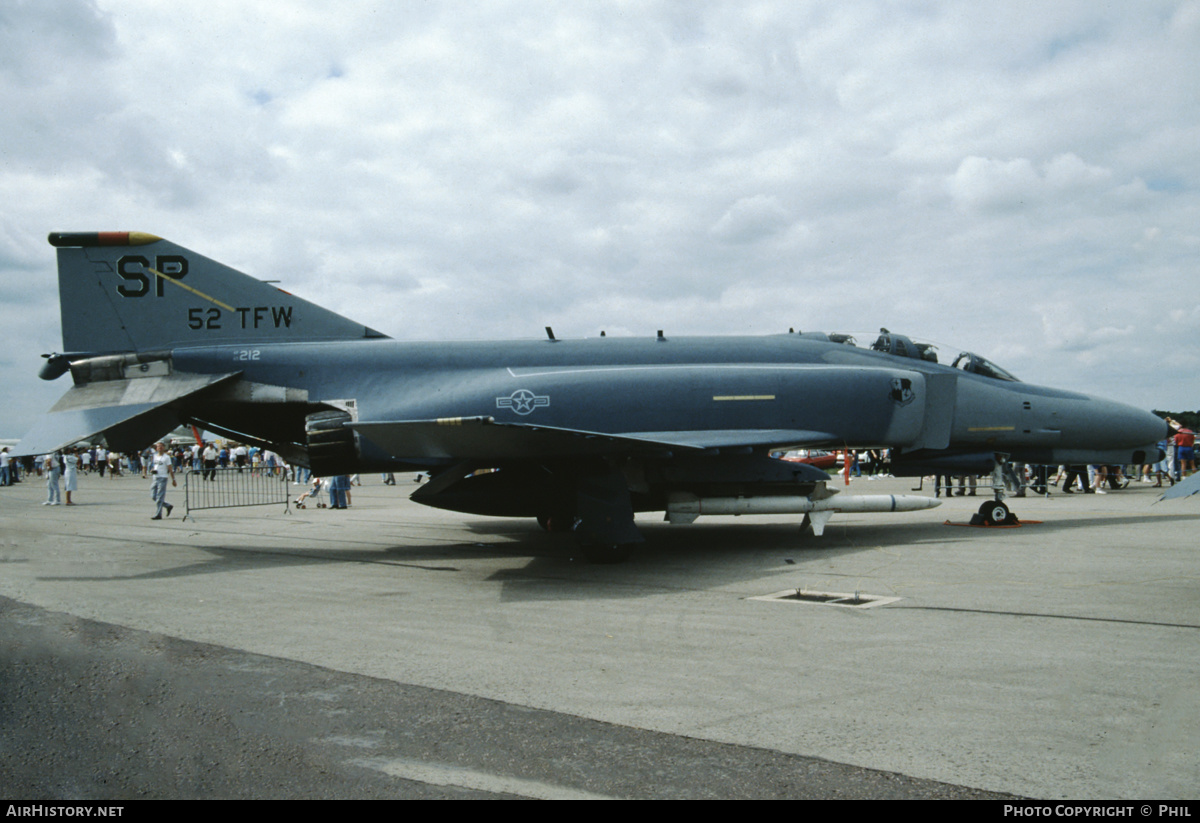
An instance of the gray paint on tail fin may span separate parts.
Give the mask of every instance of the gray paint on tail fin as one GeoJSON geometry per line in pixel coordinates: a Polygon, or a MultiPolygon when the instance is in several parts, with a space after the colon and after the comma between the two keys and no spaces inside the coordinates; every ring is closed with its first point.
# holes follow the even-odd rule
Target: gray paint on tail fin
{"type": "Polygon", "coordinates": [[[68,352],[118,352],[227,344],[351,340],[386,337],[378,332],[176,244],[158,238],[132,243],[101,245],[72,240],[89,236],[58,234],[50,237],[57,247],[64,350],[68,352]]]}

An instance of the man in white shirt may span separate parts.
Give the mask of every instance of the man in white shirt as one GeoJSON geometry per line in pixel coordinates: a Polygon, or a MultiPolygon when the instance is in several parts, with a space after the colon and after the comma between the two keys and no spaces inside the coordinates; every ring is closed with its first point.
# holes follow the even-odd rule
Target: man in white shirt
{"type": "Polygon", "coordinates": [[[202,479],[215,482],[216,478],[216,471],[218,459],[218,453],[212,443],[206,443],[202,453],[203,467],[202,479]]]}
{"type": "Polygon", "coordinates": [[[169,478],[173,487],[177,485],[175,480],[173,464],[164,444],[160,441],[155,444],[155,453],[151,461],[151,468],[153,476],[151,499],[157,503],[157,513],[152,517],[153,521],[162,519],[164,507],[168,518],[173,510],[173,505],[166,502],[165,496],[167,479],[169,478]]]}

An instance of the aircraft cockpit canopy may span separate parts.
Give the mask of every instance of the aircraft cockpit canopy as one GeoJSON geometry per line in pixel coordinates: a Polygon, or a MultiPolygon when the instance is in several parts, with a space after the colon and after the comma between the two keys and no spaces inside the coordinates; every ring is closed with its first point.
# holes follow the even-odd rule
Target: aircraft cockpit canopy
{"type": "MultiPolygon", "coordinates": [[[[917,359],[932,363],[938,363],[938,345],[930,342],[915,340],[907,336],[893,333],[886,328],[881,328],[878,335],[870,346],[870,350],[898,357],[917,359]]],[[[962,352],[953,360],[952,367],[966,372],[993,379],[1011,382],[1021,382],[1018,378],[985,358],[971,352],[962,352]]],[[[800,336],[853,346],[857,346],[855,335],[843,333],[826,333],[810,332],[800,336]]]]}
{"type": "Polygon", "coordinates": [[[990,361],[971,352],[961,352],[954,361],[952,366],[963,371],[995,379],[1011,382],[1020,382],[1019,379],[990,361]]]}
{"type": "Polygon", "coordinates": [[[871,347],[872,350],[891,354],[902,357],[910,357],[936,363],[938,359],[936,351],[937,347],[930,343],[922,343],[916,342],[905,336],[891,333],[885,328],[880,328],[880,334],[871,347]]]}

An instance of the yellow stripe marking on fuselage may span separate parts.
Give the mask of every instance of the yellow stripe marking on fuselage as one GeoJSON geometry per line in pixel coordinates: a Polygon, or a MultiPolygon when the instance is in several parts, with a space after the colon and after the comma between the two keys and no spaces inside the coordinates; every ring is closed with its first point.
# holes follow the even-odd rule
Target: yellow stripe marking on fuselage
{"type": "Polygon", "coordinates": [[[728,396],[714,396],[712,401],[772,401],[776,399],[775,395],[732,395],[728,396]]]}

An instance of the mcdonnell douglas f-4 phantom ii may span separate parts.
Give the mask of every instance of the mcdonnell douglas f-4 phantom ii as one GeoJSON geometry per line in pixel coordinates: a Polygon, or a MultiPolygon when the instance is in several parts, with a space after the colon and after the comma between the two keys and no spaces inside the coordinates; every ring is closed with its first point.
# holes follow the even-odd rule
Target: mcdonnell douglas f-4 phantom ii
{"type": "MultiPolygon", "coordinates": [[[[817,534],[834,511],[904,510],[936,504],[928,498],[836,495],[825,471],[769,457],[770,452],[789,448],[892,449],[895,475],[990,473],[1006,460],[1038,464],[1143,463],[1155,459],[1167,425],[1151,413],[1086,395],[1025,384],[980,357],[966,353],[942,365],[930,348],[884,330],[869,348],[841,335],[794,333],[756,337],[613,337],[533,340],[504,342],[403,343],[151,234],[115,233],[51,233],[48,241],[57,248],[64,352],[47,355],[41,376],[51,380],[70,370],[74,385],[21,442],[21,454],[43,453],[100,434],[118,452],[141,448],[181,423],[268,448],[322,476],[374,471],[424,471],[432,476],[411,498],[429,506],[492,516],[535,517],[550,530],[570,529],[601,558],[618,558],[643,539],[633,521],[637,511],[665,511],[670,522],[689,522],[701,514],[806,513],[817,534]]],[[[1008,515],[997,499],[991,518],[1008,515]]]]}

